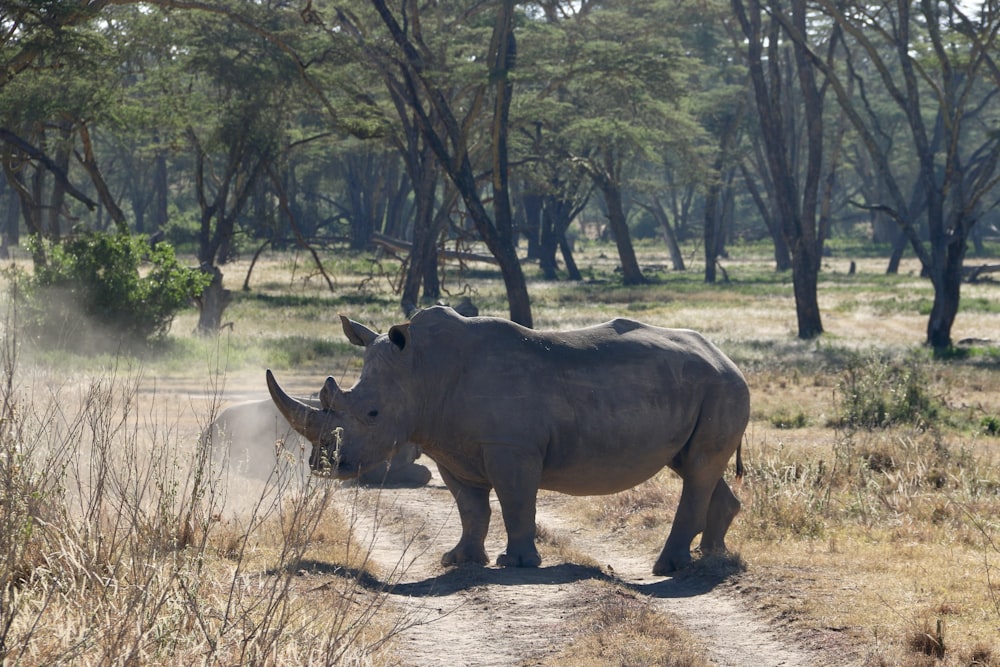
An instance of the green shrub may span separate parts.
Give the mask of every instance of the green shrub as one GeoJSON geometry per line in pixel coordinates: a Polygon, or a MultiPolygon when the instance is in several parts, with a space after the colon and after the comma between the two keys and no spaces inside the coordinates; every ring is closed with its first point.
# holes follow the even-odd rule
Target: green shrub
{"type": "Polygon", "coordinates": [[[177,312],[183,308],[207,286],[210,276],[197,269],[182,267],[177,260],[172,246],[163,242],[152,246],[143,238],[117,234],[88,233],[58,242],[41,241],[46,263],[36,267],[32,275],[21,273],[13,276],[11,283],[19,302],[19,318],[28,333],[45,345],[85,351],[96,348],[146,342],[166,334],[177,312]]]}
{"type": "Polygon", "coordinates": [[[943,414],[943,403],[931,395],[928,380],[922,363],[914,356],[902,361],[890,361],[873,355],[865,357],[858,355],[848,360],[847,368],[838,386],[840,425],[870,430],[903,423],[924,426],[939,420],[943,414]]]}
{"type": "Polygon", "coordinates": [[[804,412],[800,411],[792,413],[783,408],[771,415],[770,420],[771,425],[775,428],[782,429],[796,429],[805,428],[809,423],[808,417],[804,412]]]}

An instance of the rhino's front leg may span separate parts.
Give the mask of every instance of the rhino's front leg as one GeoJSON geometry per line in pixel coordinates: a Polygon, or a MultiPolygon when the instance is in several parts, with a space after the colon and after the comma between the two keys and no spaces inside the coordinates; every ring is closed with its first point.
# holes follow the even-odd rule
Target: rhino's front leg
{"type": "Polygon", "coordinates": [[[497,565],[504,567],[538,567],[542,560],[535,546],[536,524],[536,503],[541,474],[541,460],[526,454],[522,449],[503,446],[484,447],[484,456],[487,473],[496,491],[506,529],[508,541],[506,551],[497,557],[497,565]]]}
{"type": "Polygon", "coordinates": [[[445,553],[442,558],[442,565],[449,566],[469,562],[486,565],[489,560],[484,546],[491,515],[489,500],[490,489],[466,484],[458,479],[439,464],[439,473],[456,502],[462,526],[462,535],[457,545],[451,550],[445,553]]]}

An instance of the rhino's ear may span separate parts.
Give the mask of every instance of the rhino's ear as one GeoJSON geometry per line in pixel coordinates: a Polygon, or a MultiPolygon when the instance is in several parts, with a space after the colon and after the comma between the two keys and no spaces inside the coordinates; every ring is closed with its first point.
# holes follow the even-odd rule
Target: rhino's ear
{"type": "Polygon", "coordinates": [[[355,345],[366,347],[372,343],[379,334],[359,323],[351,320],[344,315],[340,315],[344,332],[351,343],[355,345]]]}
{"type": "Polygon", "coordinates": [[[342,397],[343,393],[332,376],[329,376],[319,394],[320,405],[327,410],[337,410],[342,408],[342,397]]]}
{"type": "Polygon", "coordinates": [[[404,350],[409,343],[410,337],[410,323],[405,323],[407,324],[396,325],[390,328],[387,335],[389,339],[400,350],[404,350]]]}

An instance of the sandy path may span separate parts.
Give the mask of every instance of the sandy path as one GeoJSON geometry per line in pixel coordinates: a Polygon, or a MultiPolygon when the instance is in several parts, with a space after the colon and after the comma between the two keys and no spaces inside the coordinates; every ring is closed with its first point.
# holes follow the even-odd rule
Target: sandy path
{"type": "MultiPolygon", "coordinates": [[[[656,554],[634,553],[616,537],[579,524],[560,509],[563,497],[548,493],[539,500],[538,523],[565,544],[600,561],[610,575],[569,563],[546,565],[537,569],[504,569],[469,566],[444,570],[439,564],[440,554],[455,544],[461,529],[453,500],[436,475],[430,487],[408,490],[352,490],[355,534],[363,548],[369,548],[383,578],[395,582],[390,598],[413,624],[398,637],[396,654],[402,665],[531,665],[547,654],[558,652],[570,639],[568,619],[588,604],[586,580],[608,576],[649,597],[659,609],[701,640],[703,652],[713,664],[726,666],[801,667],[835,663],[831,656],[797,645],[743,606],[742,601],[716,589],[716,582],[687,577],[671,578],[654,577],[648,573],[656,554]]],[[[486,547],[492,558],[503,545],[499,508],[494,500],[494,521],[486,547]]]]}

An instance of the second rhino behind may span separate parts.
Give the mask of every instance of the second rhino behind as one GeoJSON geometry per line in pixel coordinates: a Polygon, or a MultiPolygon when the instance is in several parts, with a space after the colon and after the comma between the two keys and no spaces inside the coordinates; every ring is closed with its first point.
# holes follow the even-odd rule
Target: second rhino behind
{"type": "MultiPolygon", "coordinates": [[[[209,438],[216,460],[225,460],[231,467],[244,476],[255,479],[266,479],[274,469],[277,453],[282,450],[297,458],[303,453],[308,454],[313,445],[293,429],[270,398],[239,403],[223,409],[207,430],[204,437],[209,438]]],[[[423,486],[431,480],[431,471],[425,466],[414,462],[421,454],[415,443],[407,443],[400,447],[388,462],[384,460],[361,473],[357,478],[358,482],[365,485],[410,487],[423,486]]],[[[321,403],[317,399],[301,398],[303,404],[319,408],[321,403]]]]}

